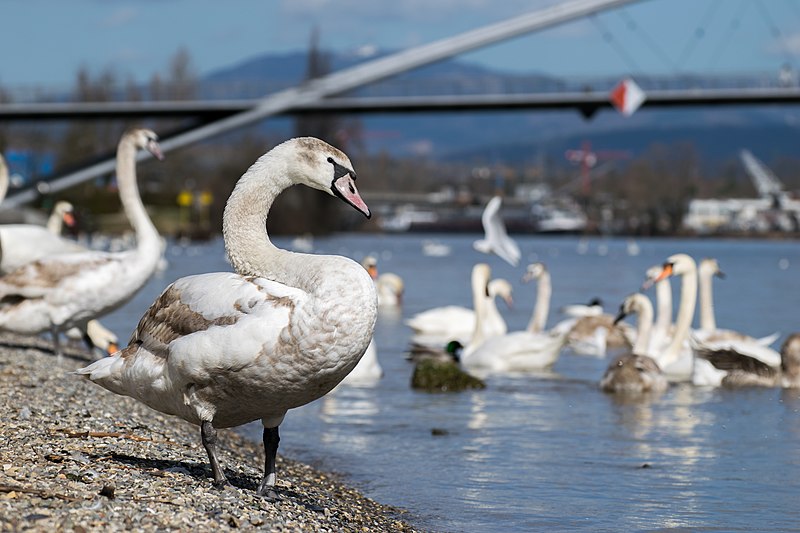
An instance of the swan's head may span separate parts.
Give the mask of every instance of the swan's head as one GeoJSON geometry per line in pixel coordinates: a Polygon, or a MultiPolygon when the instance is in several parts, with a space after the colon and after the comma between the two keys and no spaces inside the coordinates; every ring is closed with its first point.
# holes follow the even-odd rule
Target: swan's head
{"type": "Polygon", "coordinates": [[[541,276],[547,272],[546,266],[541,262],[529,264],[526,271],[522,278],[522,282],[525,283],[541,278],[541,276]]]}
{"type": "Polygon", "coordinates": [[[53,211],[63,222],[68,227],[75,227],[76,222],[73,205],[69,202],[65,201],[59,201],[54,205],[53,211]]]}
{"type": "MultiPolygon", "coordinates": [[[[646,270],[645,276],[645,280],[642,285],[641,290],[646,290],[656,283],[656,281],[662,273],[664,268],[664,264],[661,264],[652,266],[646,270]]],[[[665,278],[661,278],[662,280],[665,278]]]]}
{"type": "Polygon", "coordinates": [[[720,278],[724,278],[725,276],[724,272],[721,270],[717,260],[713,258],[705,258],[700,261],[698,268],[699,273],[711,276],[716,276],[720,278]]]}
{"type": "Polygon", "coordinates": [[[620,307],[619,311],[614,320],[615,325],[628,316],[633,314],[640,313],[645,305],[649,304],[647,297],[640,293],[632,293],[624,299],[620,307]]]}
{"type": "Polygon", "coordinates": [[[375,280],[379,277],[378,276],[377,259],[372,255],[368,255],[363,259],[361,264],[367,271],[372,279],[375,280]]]}
{"type": "Polygon", "coordinates": [[[493,298],[498,296],[501,297],[509,308],[513,308],[513,300],[512,296],[513,288],[510,282],[501,278],[490,280],[487,286],[487,293],[489,297],[493,298]]]}
{"type": "Polygon", "coordinates": [[[662,270],[653,281],[655,283],[672,276],[688,274],[696,272],[696,263],[689,255],[680,253],[670,256],[662,266],[662,270]]]}
{"type": "Polygon", "coordinates": [[[138,149],[145,149],[155,157],[160,160],[164,159],[160,146],[158,143],[158,135],[150,129],[142,128],[135,128],[128,131],[123,137],[122,142],[129,140],[138,149]]]}
{"type": "Polygon", "coordinates": [[[341,199],[369,218],[371,213],[367,205],[360,196],[356,186],[356,174],[348,157],[340,150],[319,139],[311,137],[302,137],[289,140],[272,149],[287,158],[289,175],[293,181],[331,194],[341,199]]]}

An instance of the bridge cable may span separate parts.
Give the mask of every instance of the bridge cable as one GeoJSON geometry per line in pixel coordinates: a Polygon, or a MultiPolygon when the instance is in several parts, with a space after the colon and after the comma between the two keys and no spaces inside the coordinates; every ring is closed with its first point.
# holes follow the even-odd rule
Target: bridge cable
{"type": "Polygon", "coordinates": [[[785,38],[780,30],[773,20],[763,1],[759,0],[756,4],[763,20],[767,26],[773,38],[777,41],[784,58],[786,65],[793,65],[793,59],[785,38]]]}
{"type": "Polygon", "coordinates": [[[724,34],[722,39],[713,53],[707,65],[707,70],[711,70],[714,68],[722,53],[727,46],[734,33],[739,29],[742,16],[747,8],[751,4],[750,0],[742,0],[739,5],[738,9],[734,14],[729,23],[728,31],[724,34]]]}
{"type": "Polygon", "coordinates": [[[684,68],[690,57],[699,43],[706,35],[706,30],[720,5],[720,0],[713,0],[701,17],[698,25],[690,36],[676,62],[679,68],[684,68]]]}
{"type": "Polygon", "coordinates": [[[596,15],[592,14],[588,18],[596,27],[601,34],[602,38],[615,50],[620,57],[627,65],[631,72],[642,72],[642,70],[633,58],[618,41],[616,41],[613,35],[608,29],[600,20],[596,15]]]}
{"type": "Polygon", "coordinates": [[[656,41],[646,32],[641,30],[641,29],[633,18],[625,10],[620,10],[616,12],[630,31],[639,36],[639,37],[650,50],[664,62],[673,72],[677,72],[676,64],[656,41]]]}

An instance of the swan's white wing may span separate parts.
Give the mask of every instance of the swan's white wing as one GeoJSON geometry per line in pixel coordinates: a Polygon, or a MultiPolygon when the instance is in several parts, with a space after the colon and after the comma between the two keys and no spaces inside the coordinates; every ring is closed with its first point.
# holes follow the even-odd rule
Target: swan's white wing
{"type": "Polygon", "coordinates": [[[418,333],[438,333],[452,331],[461,331],[465,330],[469,333],[473,330],[475,319],[475,315],[473,310],[465,307],[457,306],[444,306],[427,310],[419,313],[406,320],[406,324],[418,333]]]}
{"type": "Polygon", "coordinates": [[[699,361],[704,361],[710,364],[718,372],[712,372],[706,366],[704,375],[706,378],[703,382],[700,378],[700,373],[696,370],[693,377],[695,384],[718,385],[715,378],[710,380],[707,376],[720,377],[720,384],[725,376],[732,373],[764,378],[771,380],[776,378],[779,372],[776,366],[768,364],[759,358],[740,351],[733,347],[712,349],[706,346],[695,346],[695,354],[699,361]]]}
{"type": "Polygon", "coordinates": [[[0,271],[8,273],[26,264],[48,256],[70,253],[83,252],[87,250],[77,243],[50,233],[45,227],[24,224],[0,225],[0,242],[2,246],[2,255],[0,259],[0,271]]]}
{"type": "Polygon", "coordinates": [[[749,368],[751,364],[748,360],[751,359],[755,360],[752,364],[757,366],[760,364],[775,368],[781,367],[781,358],[780,353],[768,347],[755,342],[740,341],[732,340],[716,342],[699,342],[695,337],[692,340],[694,352],[711,361],[717,366],[713,359],[713,353],[725,354],[722,360],[726,361],[725,365],[732,364],[732,360],[738,360],[743,367],[749,368]]]}
{"type": "Polygon", "coordinates": [[[521,257],[521,252],[515,241],[508,236],[503,220],[500,214],[500,208],[502,201],[501,197],[495,195],[487,204],[484,210],[481,218],[485,236],[484,241],[476,241],[475,248],[479,251],[487,253],[493,252],[513,266],[517,266],[521,257]]]}
{"type": "Polygon", "coordinates": [[[763,346],[769,346],[773,344],[780,336],[780,332],[776,332],[772,334],[764,337],[756,338],[757,343],[763,346]]]}
{"type": "Polygon", "coordinates": [[[516,371],[539,370],[549,367],[556,361],[565,342],[565,335],[552,335],[545,333],[532,333],[525,331],[519,331],[488,339],[470,353],[465,353],[462,357],[462,364],[469,368],[481,368],[496,371],[516,371]]]}
{"type": "Polygon", "coordinates": [[[230,371],[248,365],[263,351],[270,351],[279,343],[290,321],[290,314],[307,299],[305,292],[263,278],[245,277],[230,273],[213,273],[181,278],[168,287],[151,306],[140,321],[131,338],[130,344],[138,344],[152,354],[166,358],[177,358],[180,367],[190,373],[204,373],[216,368],[230,371]]]}
{"type": "MultiPolygon", "coordinates": [[[[187,399],[187,394],[196,386],[201,388],[213,383],[223,396],[247,386],[256,395],[260,390],[278,390],[288,381],[287,389],[292,391],[294,365],[305,365],[301,355],[306,346],[296,342],[297,333],[289,325],[309,300],[304,292],[272,281],[229,273],[213,273],[181,278],[165,289],[140,320],[127,347],[111,357],[104,358],[78,371],[113,392],[134,397],[158,410],[182,416],[189,420],[202,416],[205,403],[187,399]]],[[[299,333],[313,346],[326,331],[299,333]]],[[[239,413],[244,421],[260,417],[245,411],[260,408],[242,405],[239,413]]],[[[239,423],[235,415],[228,413],[228,417],[239,423]]]]}
{"type": "Polygon", "coordinates": [[[38,298],[53,293],[58,289],[70,284],[77,285],[82,277],[95,275],[96,271],[105,269],[114,262],[113,255],[102,252],[82,252],[84,253],[67,254],[46,258],[24,265],[5,275],[0,278],[0,297],[11,295],[29,298],[38,298]]]}

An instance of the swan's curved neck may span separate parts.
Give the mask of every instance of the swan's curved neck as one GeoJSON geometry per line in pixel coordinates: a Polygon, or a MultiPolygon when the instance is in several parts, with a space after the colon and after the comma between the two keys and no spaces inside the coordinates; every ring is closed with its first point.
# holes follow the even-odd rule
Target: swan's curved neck
{"type": "Polygon", "coordinates": [[[712,331],[716,330],[716,326],[713,299],[712,274],[700,268],[699,277],[699,295],[700,317],[700,329],[712,331]]]}
{"type": "Polygon", "coordinates": [[[60,235],[63,228],[63,215],[54,210],[48,218],[46,226],[47,230],[51,233],[55,235],[60,235]]]}
{"type": "Polygon", "coordinates": [[[3,157],[0,155],[0,203],[4,200],[8,190],[9,186],[10,177],[8,168],[3,157]]]}
{"type": "Polygon", "coordinates": [[[656,294],[657,310],[655,324],[655,329],[662,332],[668,332],[672,322],[672,295],[671,286],[668,277],[656,283],[656,294]]]}
{"type": "Polygon", "coordinates": [[[531,318],[527,327],[527,331],[534,333],[538,333],[544,331],[549,313],[549,308],[552,290],[551,280],[549,272],[543,272],[539,277],[537,284],[537,296],[533,312],[531,318]]]}
{"type": "Polygon", "coordinates": [[[251,275],[273,280],[313,293],[322,290],[323,279],[318,275],[319,269],[313,266],[344,269],[351,267],[350,263],[356,264],[374,294],[374,283],[363,268],[347,258],[335,255],[321,255],[297,253],[280,249],[271,243],[267,230],[266,223],[269,211],[276,197],[284,190],[293,185],[287,164],[280,158],[268,153],[257,160],[238,181],[226,205],[223,216],[223,232],[227,255],[235,271],[242,275],[251,275]]]}
{"type": "Polygon", "coordinates": [[[158,232],[149,217],[140,197],[136,174],[136,147],[130,139],[123,139],[118,147],[116,168],[120,199],[125,213],[129,220],[136,235],[137,249],[156,247],[160,250],[160,240],[158,232]]]}
{"type": "Polygon", "coordinates": [[[291,275],[286,264],[291,252],[280,250],[272,244],[268,236],[266,224],[268,213],[276,197],[284,190],[293,184],[288,176],[288,170],[282,160],[271,157],[269,153],[257,160],[238,181],[226,205],[223,216],[223,232],[227,255],[235,271],[242,275],[250,275],[273,279],[284,273],[291,275]]]}
{"type": "Polygon", "coordinates": [[[474,328],[469,343],[465,351],[476,348],[486,340],[484,333],[486,319],[487,305],[486,284],[488,280],[484,279],[483,276],[473,274],[471,281],[473,298],[473,304],[475,316],[474,328]]]}
{"type": "Polygon", "coordinates": [[[694,315],[697,296],[697,277],[696,270],[693,269],[681,275],[681,286],[679,310],[676,318],[674,335],[671,342],[659,363],[662,368],[667,366],[679,358],[682,346],[688,335],[694,315]]]}
{"type": "Polygon", "coordinates": [[[486,317],[491,317],[493,318],[498,317],[502,318],[496,303],[496,297],[491,294],[485,297],[485,306],[484,313],[486,317]]]}
{"type": "Polygon", "coordinates": [[[648,355],[651,330],[653,325],[653,308],[649,301],[645,298],[639,302],[637,325],[637,335],[635,343],[632,350],[635,355],[648,355]]]}

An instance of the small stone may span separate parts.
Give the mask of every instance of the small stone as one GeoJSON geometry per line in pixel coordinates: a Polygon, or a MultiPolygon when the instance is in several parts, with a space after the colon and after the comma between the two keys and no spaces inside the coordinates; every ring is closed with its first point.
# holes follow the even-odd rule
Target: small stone
{"type": "Polygon", "coordinates": [[[99,493],[99,495],[106,497],[113,500],[115,497],[115,487],[112,485],[108,484],[103,486],[99,493]]]}

